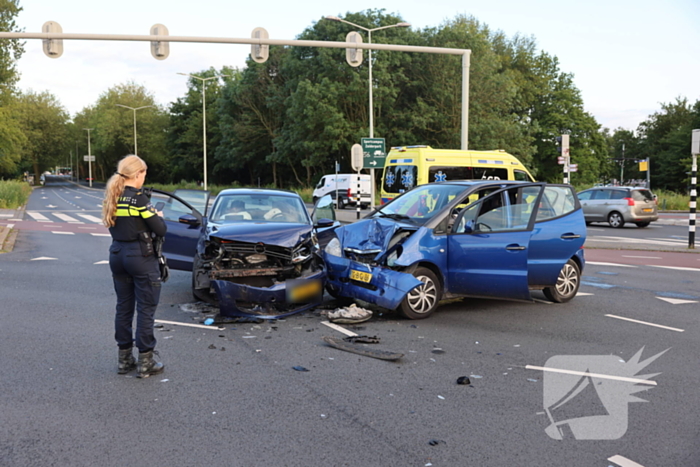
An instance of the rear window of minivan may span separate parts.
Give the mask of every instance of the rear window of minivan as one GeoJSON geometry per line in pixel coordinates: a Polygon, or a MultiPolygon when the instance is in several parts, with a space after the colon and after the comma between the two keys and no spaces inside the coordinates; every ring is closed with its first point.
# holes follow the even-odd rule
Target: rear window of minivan
{"type": "Polygon", "coordinates": [[[636,201],[649,201],[653,200],[653,196],[651,192],[648,190],[645,189],[641,190],[632,190],[631,195],[632,198],[636,201]]]}

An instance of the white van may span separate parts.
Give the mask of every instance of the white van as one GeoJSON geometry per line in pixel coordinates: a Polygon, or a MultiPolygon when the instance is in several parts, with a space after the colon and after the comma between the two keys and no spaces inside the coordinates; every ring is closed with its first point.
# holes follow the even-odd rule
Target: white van
{"type": "Polygon", "coordinates": [[[347,206],[356,206],[357,200],[358,185],[359,183],[360,204],[363,209],[371,204],[371,186],[370,175],[366,174],[330,174],[322,176],[312,195],[314,203],[324,195],[329,194],[336,200],[336,192],[338,196],[338,201],[337,205],[338,209],[342,209],[347,206]]]}

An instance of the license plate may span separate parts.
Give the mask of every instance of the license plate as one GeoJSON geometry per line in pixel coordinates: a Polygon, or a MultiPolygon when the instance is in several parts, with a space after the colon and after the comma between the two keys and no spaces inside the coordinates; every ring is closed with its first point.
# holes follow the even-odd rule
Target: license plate
{"type": "Polygon", "coordinates": [[[370,273],[355,270],[351,270],[350,273],[350,279],[362,282],[368,283],[370,282],[372,278],[372,274],[370,273]]]}
{"type": "Polygon", "coordinates": [[[644,208],[642,211],[646,213],[652,212],[653,210],[653,208],[644,208]]]}
{"type": "Polygon", "coordinates": [[[322,299],[322,285],[320,280],[315,279],[313,280],[290,280],[286,281],[286,298],[288,303],[306,303],[322,299]]]}

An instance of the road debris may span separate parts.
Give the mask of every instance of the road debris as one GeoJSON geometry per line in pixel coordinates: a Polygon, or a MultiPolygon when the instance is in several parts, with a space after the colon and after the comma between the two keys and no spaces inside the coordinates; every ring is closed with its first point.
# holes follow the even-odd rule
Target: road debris
{"type": "Polygon", "coordinates": [[[391,361],[397,360],[404,356],[404,354],[390,351],[369,349],[363,344],[358,344],[346,342],[344,340],[327,336],[321,338],[329,345],[337,349],[373,358],[391,361]]]}
{"type": "Polygon", "coordinates": [[[347,342],[354,343],[375,344],[380,343],[380,338],[376,336],[356,335],[358,336],[349,336],[342,339],[347,342]]]}
{"type": "Polygon", "coordinates": [[[460,385],[467,385],[471,384],[470,378],[466,376],[462,376],[457,379],[457,384],[460,385]]]}
{"type": "Polygon", "coordinates": [[[310,371],[306,368],[302,366],[296,366],[292,367],[294,370],[302,372],[306,372],[310,371]]]}
{"type": "Polygon", "coordinates": [[[345,324],[355,324],[364,322],[372,318],[372,311],[364,308],[359,307],[354,303],[349,306],[335,309],[334,311],[328,313],[328,320],[334,323],[345,324]]]}

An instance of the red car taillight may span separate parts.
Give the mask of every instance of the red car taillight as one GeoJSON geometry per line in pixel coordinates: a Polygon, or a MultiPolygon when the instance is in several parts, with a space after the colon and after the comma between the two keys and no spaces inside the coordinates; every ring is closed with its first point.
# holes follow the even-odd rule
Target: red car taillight
{"type": "Polygon", "coordinates": [[[635,202],[633,198],[623,198],[628,201],[628,206],[634,206],[635,204],[635,202]]]}

